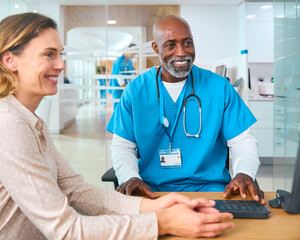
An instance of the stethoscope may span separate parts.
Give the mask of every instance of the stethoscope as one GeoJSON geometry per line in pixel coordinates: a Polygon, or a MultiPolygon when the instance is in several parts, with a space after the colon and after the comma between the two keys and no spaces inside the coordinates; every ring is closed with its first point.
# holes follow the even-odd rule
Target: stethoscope
{"type": "MultiPolygon", "coordinates": [[[[191,71],[192,89],[192,93],[187,96],[184,100],[184,106],[183,110],[184,112],[183,119],[183,123],[184,131],[187,137],[199,137],[201,130],[201,103],[200,98],[196,95],[194,93],[194,83],[193,72],[191,71]],[[191,134],[187,133],[186,128],[186,111],[187,103],[190,101],[194,100],[195,98],[197,99],[199,108],[199,126],[198,133],[196,134],[191,134]]],[[[161,69],[161,65],[157,70],[156,75],[156,86],[157,90],[158,100],[160,103],[160,97],[158,80],[158,76],[161,69]]],[[[164,115],[161,122],[163,124],[165,128],[167,128],[169,127],[169,123],[167,118],[164,115]]],[[[175,123],[175,126],[178,118],[178,116],[180,114],[177,114],[177,115],[175,123]]]]}

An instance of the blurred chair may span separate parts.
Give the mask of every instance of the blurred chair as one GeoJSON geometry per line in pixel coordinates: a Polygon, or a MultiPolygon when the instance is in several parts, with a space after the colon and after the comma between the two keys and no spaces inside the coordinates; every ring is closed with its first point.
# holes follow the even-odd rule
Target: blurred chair
{"type": "Polygon", "coordinates": [[[113,168],[111,168],[105,172],[101,179],[104,182],[113,182],[114,184],[115,189],[119,186],[117,176],[116,178],[115,172],[113,168]]]}

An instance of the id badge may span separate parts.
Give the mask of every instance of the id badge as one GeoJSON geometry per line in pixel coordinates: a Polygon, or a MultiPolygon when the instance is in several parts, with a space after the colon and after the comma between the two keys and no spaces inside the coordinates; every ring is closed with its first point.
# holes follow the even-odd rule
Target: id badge
{"type": "Polygon", "coordinates": [[[182,165],[180,149],[167,149],[163,150],[159,150],[160,163],[162,168],[178,168],[182,167],[182,165]]]}

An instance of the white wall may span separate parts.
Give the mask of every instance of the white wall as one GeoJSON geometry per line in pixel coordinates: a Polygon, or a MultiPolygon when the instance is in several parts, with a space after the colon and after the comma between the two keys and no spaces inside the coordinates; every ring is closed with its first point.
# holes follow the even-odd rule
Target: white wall
{"type": "Polygon", "coordinates": [[[49,1],[49,3],[42,2],[34,4],[28,4],[26,0],[10,1],[12,0],[0,0],[0,20],[10,15],[15,14],[21,13],[29,11],[36,11],[49,17],[50,17],[56,21],[59,27],[60,32],[65,32],[63,31],[64,21],[60,5],[56,3],[51,3],[51,1],[49,1]],[[18,4],[17,8],[14,6],[18,4]]]}
{"type": "Polygon", "coordinates": [[[245,6],[245,14],[244,18],[245,24],[245,31],[246,49],[248,49],[249,58],[249,62],[263,63],[267,62],[272,63],[273,61],[273,47],[274,49],[273,40],[273,15],[272,2],[248,2],[241,4],[245,6]],[[267,5],[272,7],[267,9],[260,8],[267,5]],[[246,17],[250,15],[256,16],[250,19],[246,17]]]}
{"type": "MultiPolygon", "coordinates": [[[[56,21],[58,25],[59,32],[63,42],[64,42],[63,35],[64,37],[64,23],[63,12],[59,4],[49,1],[48,3],[42,2],[35,4],[29,4],[24,0],[15,1],[5,0],[0,0],[0,19],[2,19],[9,15],[16,14],[29,11],[36,11],[40,13],[50,17],[56,21]],[[15,4],[19,4],[17,8],[15,8],[15,4]]],[[[59,93],[53,96],[44,97],[48,99],[43,100],[36,112],[40,116],[47,122],[50,132],[57,133],[63,128],[68,119],[66,117],[65,111],[69,111],[66,104],[59,101],[63,96],[59,93]]],[[[63,82],[63,72],[60,76],[59,82],[63,82]]]]}
{"type": "Polygon", "coordinates": [[[195,63],[211,62],[220,59],[233,56],[240,54],[239,43],[238,35],[239,27],[239,9],[238,5],[233,6],[223,5],[194,5],[182,4],[180,11],[181,17],[185,19],[189,24],[193,33],[196,51],[196,56],[195,63]]]}
{"type": "Polygon", "coordinates": [[[17,1],[5,0],[0,0],[0,20],[1,20],[6,17],[10,15],[15,14],[21,13],[27,11],[28,11],[28,4],[24,2],[26,1],[21,0],[17,1]]]}
{"type": "Polygon", "coordinates": [[[0,20],[1,20],[6,17],[8,12],[9,12],[9,2],[5,1],[1,1],[0,4],[0,20]]]}

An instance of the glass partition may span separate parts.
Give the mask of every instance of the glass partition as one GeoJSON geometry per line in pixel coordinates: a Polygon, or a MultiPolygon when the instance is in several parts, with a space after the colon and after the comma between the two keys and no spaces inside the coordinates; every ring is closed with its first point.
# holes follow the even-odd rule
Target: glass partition
{"type": "Polygon", "coordinates": [[[300,33],[300,2],[296,1],[274,1],[274,69],[275,75],[274,118],[274,188],[277,189],[291,190],[291,184],[293,176],[299,139],[300,121],[300,47],[299,43],[300,33]]]}
{"type": "Polygon", "coordinates": [[[59,1],[31,0],[19,0],[13,1],[5,0],[0,2],[0,19],[12,14],[33,11],[49,16],[57,22],[59,31],[64,47],[64,57],[65,69],[59,79],[59,92],[54,96],[48,96],[44,98],[36,112],[41,117],[45,120],[56,145],[59,150],[70,163],[76,172],[82,175],[89,183],[109,189],[113,188],[113,184],[105,184],[100,180],[103,173],[112,166],[110,158],[110,146],[112,135],[104,130],[121,96],[123,90],[126,86],[126,82],[155,65],[160,64],[151,47],[153,24],[160,18],[169,14],[180,15],[180,8],[178,0],[170,1],[163,5],[154,5],[149,3],[137,5],[127,1],[116,1],[112,4],[107,1],[67,1],[59,1]],[[113,71],[113,64],[121,56],[130,56],[132,63],[132,69],[126,68],[119,72],[113,71]],[[112,79],[115,79],[117,83],[112,84],[112,79]],[[136,46],[130,46],[133,42],[136,46]],[[115,95],[116,90],[120,93],[115,95]]]}
{"type": "MultiPolygon", "coordinates": [[[[151,46],[153,38],[152,33],[153,24],[159,19],[169,14],[180,15],[180,9],[176,0],[173,4],[171,0],[169,5],[138,5],[108,4],[107,15],[107,32],[108,42],[107,46],[108,50],[106,65],[107,73],[110,78],[107,82],[107,97],[108,101],[107,108],[107,124],[118,102],[127,83],[132,79],[155,65],[159,65],[159,61],[151,46]]],[[[107,133],[107,142],[109,146],[112,138],[112,133],[107,133]]],[[[108,154],[108,161],[107,166],[111,167],[111,161],[108,154]]]]}

